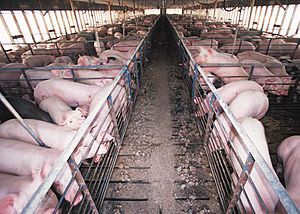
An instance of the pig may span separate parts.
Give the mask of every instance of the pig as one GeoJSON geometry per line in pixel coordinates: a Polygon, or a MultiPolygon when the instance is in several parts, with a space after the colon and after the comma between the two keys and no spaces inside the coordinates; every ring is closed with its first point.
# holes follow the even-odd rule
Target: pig
{"type": "Polygon", "coordinates": [[[114,26],[116,27],[109,27],[107,30],[107,35],[114,35],[117,31],[118,33],[118,27],[114,26]]]}
{"type": "Polygon", "coordinates": [[[115,32],[117,33],[114,33],[114,37],[116,37],[118,39],[122,39],[123,35],[123,34],[119,32],[115,32]]]}
{"type": "Polygon", "coordinates": [[[34,56],[29,56],[24,59],[22,63],[28,66],[29,67],[43,67],[48,65],[53,62],[54,62],[55,58],[54,56],[48,55],[32,55],[34,56]]]}
{"type": "Polygon", "coordinates": [[[8,64],[6,63],[4,63],[0,62],[0,68],[6,65],[8,64]]]}
{"type": "MultiPolygon", "coordinates": [[[[204,67],[204,72],[209,72],[218,77],[226,84],[227,84],[233,81],[244,80],[248,79],[248,75],[246,71],[242,68],[238,66],[234,67],[225,67],[222,66],[218,67],[204,67]]],[[[211,48],[206,48],[200,47],[200,53],[195,57],[194,58],[196,62],[200,65],[204,63],[237,63],[234,59],[228,56],[218,52],[211,48]]]]}
{"type": "Polygon", "coordinates": [[[269,106],[269,102],[268,98],[262,91],[252,90],[247,90],[242,92],[241,92],[235,97],[231,103],[230,102],[229,108],[233,114],[237,119],[245,117],[250,117],[258,119],[262,119],[268,110],[269,106]]]}
{"type": "MultiPolygon", "coordinates": [[[[53,165],[59,156],[61,152],[55,149],[45,148],[15,140],[9,139],[0,138],[1,146],[1,157],[11,161],[1,161],[0,167],[0,171],[6,173],[18,175],[34,175],[40,173],[40,176],[44,179],[50,171],[53,165]],[[9,154],[9,157],[6,155],[9,154]]],[[[66,163],[64,167],[54,182],[54,186],[59,193],[63,193],[67,186],[68,182],[72,176],[71,170],[66,163]]],[[[65,197],[66,200],[71,201],[73,200],[76,193],[79,188],[77,184],[73,182],[73,184],[68,192],[65,197]]],[[[82,197],[79,197],[77,203],[79,203],[82,197]]]]}
{"type": "Polygon", "coordinates": [[[0,213],[8,213],[6,214],[20,213],[39,186],[42,181],[41,175],[37,174],[30,176],[17,176],[0,172],[0,213]]]}
{"type": "MultiPolygon", "coordinates": [[[[26,75],[27,76],[29,81],[32,88],[34,88],[41,82],[45,80],[52,79],[50,78],[55,78],[54,72],[46,70],[36,70],[30,69],[25,71],[26,75]]],[[[26,93],[27,91],[26,89],[30,88],[30,87],[27,82],[23,74],[19,77],[20,84],[22,88],[23,88],[26,93]]]]}
{"type": "Polygon", "coordinates": [[[103,26],[102,26],[98,28],[97,31],[100,37],[105,37],[107,34],[107,28],[103,26]]]}
{"type": "Polygon", "coordinates": [[[113,49],[118,51],[125,52],[130,51],[134,51],[139,44],[141,42],[138,40],[125,40],[120,42],[119,42],[113,45],[113,49]]]}
{"type": "Polygon", "coordinates": [[[265,65],[268,70],[276,76],[289,76],[287,72],[286,71],[285,67],[280,61],[275,58],[271,56],[266,55],[255,51],[244,51],[246,52],[239,53],[237,56],[239,60],[240,61],[247,60],[245,59],[255,60],[260,62],[264,64],[270,64],[270,66],[266,65],[265,65]]]}
{"type": "MultiPolygon", "coordinates": [[[[278,179],[272,165],[267,143],[265,135],[264,128],[261,122],[256,119],[249,117],[245,117],[238,120],[241,126],[245,131],[258,151],[259,151],[276,178],[278,179]]],[[[266,178],[258,168],[258,166],[255,162],[250,175],[251,178],[254,182],[258,192],[262,198],[267,208],[270,213],[274,213],[275,207],[278,201],[278,197],[273,190],[270,185],[266,178]]],[[[264,213],[267,212],[259,200],[258,201],[257,195],[249,181],[247,181],[244,187],[244,191],[240,194],[240,199],[247,213],[264,213]],[[246,193],[251,204],[251,205],[248,202],[245,195],[246,193]],[[254,212],[251,208],[252,205],[254,212]]],[[[232,136],[232,145],[234,149],[240,157],[242,162],[245,163],[247,157],[248,151],[246,151],[242,145],[238,136],[232,136]]],[[[230,157],[232,161],[233,166],[239,177],[242,171],[242,169],[236,156],[233,152],[230,152],[230,157]]],[[[234,184],[237,184],[237,179],[233,172],[232,177],[234,184]]],[[[243,210],[242,208],[239,209],[243,210]]]]}
{"type": "Polygon", "coordinates": [[[10,88],[11,87],[15,87],[19,85],[19,77],[20,77],[22,73],[21,69],[27,70],[25,69],[29,67],[28,66],[21,63],[10,63],[5,65],[1,68],[6,69],[10,69],[8,70],[0,70],[0,77],[1,87],[5,88],[6,87],[10,88]],[[17,69],[12,69],[15,68],[17,69]],[[7,81],[8,80],[10,81],[7,81]]]}
{"type": "Polygon", "coordinates": [[[40,108],[46,112],[48,112],[55,123],[61,126],[65,126],[75,130],[78,130],[86,119],[87,113],[79,107],[78,107],[74,110],[65,103],[61,98],[54,95],[54,96],[48,98],[43,100],[42,101],[39,105],[40,108]]]}
{"type": "MultiPolygon", "coordinates": [[[[35,213],[40,214],[52,214],[55,210],[56,205],[57,207],[58,201],[58,200],[55,194],[52,190],[49,190],[43,199],[38,207],[35,211],[35,213]]],[[[58,213],[62,213],[59,211],[58,209],[58,213]]]]}
{"type": "Polygon", "coordinates": [[[282,39],[275,39],[273,40],[272,40],[270,45],[268,49],[269,41],[270,40],[262,40],[259,45],[258,50],[258,51],[262,53],[267,53],[267,54],[273,56],[278,57],[283,56],[287,56],[287,55],[292,57],[294,55],[297,44],[297,43],[290,42],[286,42],[282,39]],[[268,53],[267,52],[267,48],[268,50],[268,53]]]}
{"type": "MultiPolygon", "coordinates": [[[[279,77],[277,77],[270,72],[266,67],[262,65],[259,65],[254,67],[253,73],[253,77],[252,77],[255,81],[261,85],[263,85],[264,89],[268,92],[277,95],[281,95],[285,96],[288,95],[288,91],[290,86],[288,83],[286,86],[286,81],[290,82],[289,81],[288,79],[282,79],[279,77]]],[[[246,59],[241,61],[241,63],[256,64],[261,64],[260,62],[255,60],[246,59]]],[[[248,66],[244,66],[245,70],[250,74],[251,68],[248,66]]]]}
{"type": "Polygon", "coordinates": [[[148,33],[147,32],[146,30],[139,30],[138,29],[137,34],[144,36],[148,33]]]}
{"type": "MultiPolygon", "coordinates": [[[[104,70],[105,69],[97,71],[91,70],[74,70],[74,71],[76,78],[79,78],[79,82],[91,85],[95,85],[101,87],[102,87],[113,82],[113,81],[116,76],[116,75],[121,71],[117,70],[108,69],[104,70]]],[[[65,72],[63,77],[70,78],[72,77],[72,74],[69,72],[65,72]]]]}
{"type": "MultiPolygon", "coordinates": [[[[42,121],[28,119],[24,119],[24,121],[37,135],[42,142],[48,146],[57,150],[62,151],[66,148],[76,134],[76,131],[71,129],[67,127],[60,126],[42,121]]],[[[17,120],[13,119],[0,124],[0,137],[12,139],[21,141],[32,144],[37,145],[36,141],[32,137],[21,125],[17,120]]],[[[76,148],[74,152],[74,157],[77,164],[82,159],[83,155],[81,151],[87,148],[93,139],[92,135],[88,133],[79,144],[77,148],[76,148]]],[[[106,135],[101,142],[97,140],[94,141],[95,146],[99,145],[103,142],[108,142],[112,138],[108,135],[106,135]]],[[[98,138],[98,136],[93,135],[98,138]]],[[[86,158],[90,158],[90,156],[86,158]]]]}
{"type": "Polygon", "coordinates": [[[36,87],[34,91],[34,96],[37,103],[38,104],[44,99],[45,99],[54,95],[58,96],[59,97],[66,103],[70,106],[72,107],[76,107],[80,106],[89,105],[93,96],[100,88],[100,87],[92,85],[87,85],[80,83],[70,81],[61,79],[51,79],[39,83],[36,87]]]}
{"type": "MultiPolygon", "coordinates": [[[[253,81],[246,80],[242,80],[240,81],[235,81],[227,84],[217,89],[217,91],[222,98],[226,104],[230,104],[235,97],[240,93],[244,91],[250,90],[264,92],[263,88],[257,83],[253,81]]],[[[210,108],[208,102],[211,96],[211,93],[207,95],[207,97],[203,100],[198,99],[200,98],[195,98],[194,102],[199,105],[201,105],[204,112],[202,113],[206,113],[208,112],[210,108]]],[[[202,116],[203,114],[199,115],[202,116]]]]}
{"type": "MultiPolygon", "coordinates": [[[[300,177],[299,173],[300,167],[300,158],[299,154],[300,150],[300,136],[298,135],[294,135],[296,136],[291,136],[283,140],[279,146],[277,150],[278,158],[282,163],[283,161],[284,173],[284,178],[286,190],[298,209],[300,209],[300,200],[299,181],[300,177]]],[[[276,207],[276,213],[286,213],[286,212],[281,203],[279,201],[276,207]]]]}
{"type": "MultiPolygon", "coordinates": [[[[53,122],[49,114],[36,106],[32,103],[22,98],[18,97],[5,97],[8,101],[14,108],[19,114],[22,118],[27,119],[34,119],[48,122],[52,123],[53,122]]],[[[10,112],[4,105],[1,101],[0,103],[0,119],[1,123],[2,123],[10,119],[13,119],[14,117],[10,112]]]]}
{"type": "Polygon", "coordinates": [[[81,56],[79,57],[77,62],[79,66],[94,66],[99,65],[104,61],[99,58],[92,56],[81,56]]]}
{"type": "Polygon", "coordinates": [[[71,57],[67,56],[59,56],[61,57],[57,57],[54,61],[54,63],[59,63],[72,64],[73,63],[71,57]]]}
{"type": "Polygon", "coordinates": [[[243,41],[240,43],[240,41],[237,41],[235,44],[235,48],[234,46],[233,48],[234,43],[228,43],[220,47],[219,50],[229,53],[233,53],[232,52],[235,54],[239,52],[250,51],[255,51],[255,47],[251,42],[243,41]],[[234,50],[232,49],[234,48],[234,50]]]}
{"type": "Polygon", "coordinates": [[[80,42],[86,42],[87,41],[86,38],[82,37],[80,37],[76,40],[80,42]]]}
{"type": "Polygon", "coordinates": [[[77,42],[79,43],[72,44],[68,46],[63,48],[61,51],[61,55],[75,55],[75,56],[80,54],[84,54],[86,51],[85,43],[83,42],[77,42]]]}

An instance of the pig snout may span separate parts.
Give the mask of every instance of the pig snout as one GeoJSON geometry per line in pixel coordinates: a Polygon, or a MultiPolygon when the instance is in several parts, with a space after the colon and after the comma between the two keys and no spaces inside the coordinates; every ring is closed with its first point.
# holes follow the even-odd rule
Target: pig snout
{"type": "Polygon", "coordinates": [[[79,129],[84,122],[86,118],[81,111],[80,111],[76,109],[75,111],[71,111],[66,113],[64,116],[63,121],[64,121],[61,125],[68,127],[75,130],[79,129]]]}

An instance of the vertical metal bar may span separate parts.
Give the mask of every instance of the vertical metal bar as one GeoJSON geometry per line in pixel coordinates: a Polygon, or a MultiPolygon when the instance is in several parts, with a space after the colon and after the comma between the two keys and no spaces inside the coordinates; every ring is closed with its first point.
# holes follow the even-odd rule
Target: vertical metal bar
{"type": "Polygon", "coordinates": [[[285,35],[288,35],[290,29],[294,18],[296,13],[296,10],[299,5],[295,5],[291,18],[291,20],[290,21],[285,35]]]}
{"type": "Polygon", "coordinates": [[[284,14],[282,18],[280,27],[278,33],[279,34],[281,34],[282,29],[284,21],[285,21],[286,15],[289,8],[289,6],[288,4],[285,10],[284,14]]]}
{"type": "Polygon", "coordinates": [[[291,59],[294,59],[297,53],[298,47],[299,49],[300,42],[300,38],[298,38],[298,40],[297,44],[295,48],[295,50],[291,59]]]}
{"type": "Polygon", "coordinates": [[[253,168],[254,162],[254,160],[251,154],[249,153],[245,163],[243,167],[242,172],[240,176],[237,184],[236,184],[234,192],[230,202],[228,206],[226,214],[227,213],[231,213],[231,209],[235,206],[236,202],[238,199],[243,189],[243,188],[248,180],[250,174],[253,168]]]}
{"type": "Polygon", "coordinates": [[[78,185],[82,187],[82,191],[84,192],[85,196],[90,204],[91,208],[92,208],[93,212],[90,213],[98,214],[99,213],[92,197],[89,190],[88,189],[83,177],[73,157],[71,156],[68,161],[70,167],[73,173],[74,172],[76,174],[75,179],[78,184],[78,185]]]}
{"type": "Polygon", "coordinates": [[[22,15],[23,13],[24,19],[25,21],[31,36],[34,43],[35,45],[36,43],[36,41],[34,35],[33,37],[33,33],[30,25],[25,12],[26,11],[22,10],[22,15]]]}
{"type": "Polygon", "coordinates": [[[0,11],[0,20],[4,27],[9,37],[11,43],[15,43],[13,38],[12,37],[11,33],[8,26],[7,25],[3,16],[2,11],[0,11]]]}
{"type": "Polygon", "coordinates": [[[195,97],[196,85],[198,78],[199,72],[197,68],[197,64],[195,64],[193,70],[194,70],[194,74],[192,82],[192,99],[193,101],[195,97]]]}
{"type": "Polygon", "coordinates": [[[11,11],[11,13],[13,17],[15,24],[16,25],[19,32],[19,34],[23,36],[22,41],[23,39],[23,43],[25,43],[26,42],[24,36],[22,32],[19,24],[15,15],[15,12],[13,11],[11,11]]]}
{"type": "Polygon", "coordinates": [[[252,0],[251,3],[250,15],[249,18],[247,26],[249,28],[250,27],[250,23],[252,15],[255,2],[255,0],[252,0]]]}

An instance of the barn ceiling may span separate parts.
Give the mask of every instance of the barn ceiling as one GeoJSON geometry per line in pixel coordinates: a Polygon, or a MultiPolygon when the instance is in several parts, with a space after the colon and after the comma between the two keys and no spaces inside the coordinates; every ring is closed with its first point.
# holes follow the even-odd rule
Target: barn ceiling
{"type": "MultiPolygon", "coordinates": [[[[108,10],[108,1],[110,4],[112,9],[117,10],[123,10],[125,6],[130,9],[136,8],[137,9],[158,8],[162,8],[163,4],[167,8],[185,8],[198,9],[200,4],[205,7],[214,7],[216,1],[217,1],[217,7],[223,7],[225,2],[225,7],[244,6],[249,5],[252,0],[26,0],[28,1],[20,0],[0,0],[0,9],[4,10],[21,9],[42,10],[55,9],[70,9],[70,2],[73,2],[75,9],[101,9],[108,10]]],[[[299,3],[299,0],[255,0],[255,5],[265,5],[284,4],[288,4],[299,3]]]]}

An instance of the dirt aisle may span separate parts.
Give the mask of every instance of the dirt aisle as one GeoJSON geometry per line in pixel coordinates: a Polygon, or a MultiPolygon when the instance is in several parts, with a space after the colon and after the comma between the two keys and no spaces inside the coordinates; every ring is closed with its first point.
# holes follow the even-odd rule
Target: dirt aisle
{"type": "Polygon", "coordinates": [[[220,211],[215,188],[208,165],[203,146],[199,145],[200,141],[190,104],[186,94],[185,87],[181,74],[175,47],[170,42],[170,38],[167,31],[159,31],[153,44],[150,61],[142,78],[142,84],[129,126],[124,141],[109,187],[103,207],[103,213],[197,213],[209,211],[213,213],[219,213],[220,211]]]}

